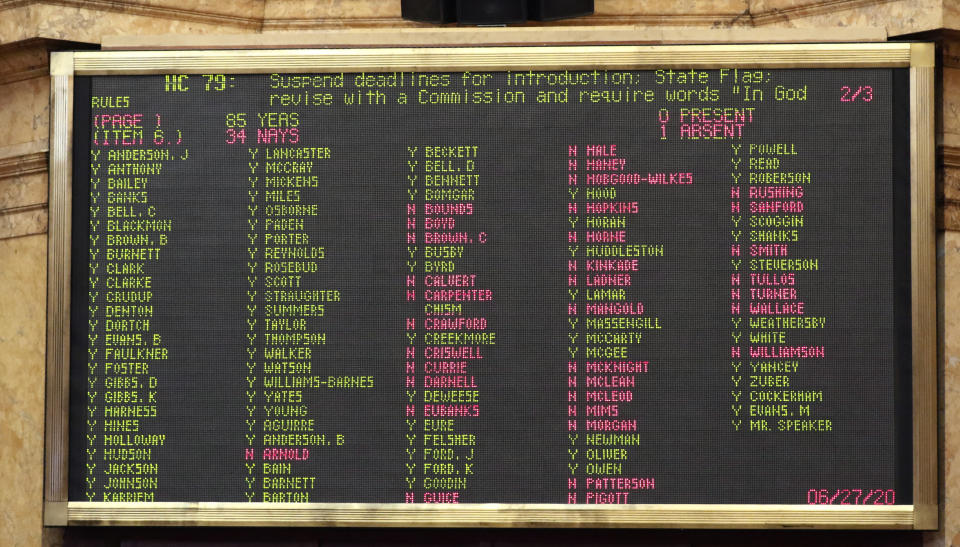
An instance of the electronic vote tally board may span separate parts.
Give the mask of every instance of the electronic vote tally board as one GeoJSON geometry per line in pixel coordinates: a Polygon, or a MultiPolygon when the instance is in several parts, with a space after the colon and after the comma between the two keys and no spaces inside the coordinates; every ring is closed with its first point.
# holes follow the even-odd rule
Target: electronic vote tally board
{"type": "Polygon", "coordinates": [[[53,54],[52,101],[46,521],[55,524],[238,524],[275,525],[821,527],[935,528],[936,524],[931,45],[906,44],[518,47],[254,51],[84,52],[53,54]]]}

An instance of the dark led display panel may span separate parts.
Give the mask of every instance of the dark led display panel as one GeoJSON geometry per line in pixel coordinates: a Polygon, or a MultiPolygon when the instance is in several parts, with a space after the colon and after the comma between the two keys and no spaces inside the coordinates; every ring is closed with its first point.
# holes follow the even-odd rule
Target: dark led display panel
{"type": "Polygon", "coordinates": [[[912,503],[910,303],[908,69],[727,69],[300,73],[78,76],[74,80],[73,211],[69,471],[69,500],[100,502],[228,502],[903,505],[912,503]]]}

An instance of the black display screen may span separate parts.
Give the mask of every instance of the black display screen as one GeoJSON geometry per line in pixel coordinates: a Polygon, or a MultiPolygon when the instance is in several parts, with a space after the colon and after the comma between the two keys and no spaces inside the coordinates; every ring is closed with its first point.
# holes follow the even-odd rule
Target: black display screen
{"type": "Polygon", "coordinates": [[[69,500],[143,501],[632,504],[911,504],[908,69],[731,69],[596,70],[422,73],[220,74],[76,77],[75,87],[69,500]]]}

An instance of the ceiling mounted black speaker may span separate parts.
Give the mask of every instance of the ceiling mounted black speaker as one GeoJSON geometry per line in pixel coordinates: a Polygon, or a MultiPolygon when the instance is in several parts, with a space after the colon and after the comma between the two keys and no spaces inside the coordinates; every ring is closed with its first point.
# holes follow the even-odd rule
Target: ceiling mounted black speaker
{"type": "Polygon", "coordinates": [[[456,6],[457,0],[401,0],[401,14],[403,19],[425,22],[436,23],[450,23],[456,21],[456,6]]]}
{"type": "Polygon", "coordinates": [[[545,21],[589,15],[594,13],[594,0],[528,0],[528,4],[529,18],[534,20],[545,21]]]}
{"type": "Polygon", "coordinates": [[[457,0],[457,19],[460,24],[469,25],[496,25],[525,22],[527,18],[527,0],[457,0]]]}

